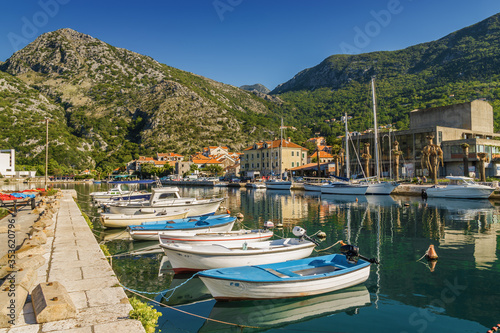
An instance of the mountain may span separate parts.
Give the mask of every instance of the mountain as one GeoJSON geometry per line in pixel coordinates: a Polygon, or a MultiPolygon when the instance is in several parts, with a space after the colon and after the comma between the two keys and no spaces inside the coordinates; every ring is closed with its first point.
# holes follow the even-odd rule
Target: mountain
{"type": "MultiPolygon", "coordinates": [[[[275,107],[274,102],[260,98],[249,92],[159,63],[152,58],[124,49],[115,47],[88,35],[69,29],[63,29],[41,35],[33,42],[10,57],[0,68],[64,108],[57,109],[66,123],[60,127],[62,132],[69,132],[80,141],[90,144],[91,166],[101,163],[124,163],[143,154],[152,154],[163,151],[174,151],[187,154],[198,150],[207,145],[224,145],[236,150],[247,145],[249,140],[258,139],[270,131],[265,128],[270,120],[278,124],[277,117],[269,110],[275,107]]],[[[21,141],[30,140],[21,133],[17,133],[21,141]]],[[[23,122],[24,114],[19,119],[23,122]]]]}
{"type": "Polygon", "coordinates": [[[256,91],[264,94],[268,94],[270,91],[268,88],[261,84],[254,84],[252,85],[246,85],[240,86],[240,90],[241,89],[252,92],[252,91],[256,91]]]}
{"type": "Polygon", "coordinates": [[[399,122],[399,127],[408,126],[408,113],[414,109],[459,103],[479,98],[485,98],[494,105],[496,128],[499,129],[500,111],[498,88],[500,81],[500,13],[483,21],[450,34],[438,40],[409,47],[404,50],[375,52],[355,55],[334,55],[327,58],[318,65],[301,71],[288,81],[276,87],[270,94],[278,96],[288,104],[288,113],[293,111],[310,126],[317,126],[313,130],[327,132],[330,125],[319,125],[322,119],[336,118],[346,111],[358,118],[353,124],[353,128],[364,129],[369,126],[366,115],[370,110],[370,102],[369,84],[371,77],[376,77],[377,97],[382,107],[381,112],[382,123],[399,122]]]}
{"type": "Polygon", "coordinates": [[[45,163],[46,125],[45,118],[49,119],[49,150],[51,159],[72,165],[91,161],[88,154],[92,146],[87,140],[79,140],[67,129],[64,108],[57,104],[52,102],[37,90],[29,86],[22,81],[9,74],[0,71],[0,142],[3,149],[15,147],[17,155],[17,164],[45,163]]]}

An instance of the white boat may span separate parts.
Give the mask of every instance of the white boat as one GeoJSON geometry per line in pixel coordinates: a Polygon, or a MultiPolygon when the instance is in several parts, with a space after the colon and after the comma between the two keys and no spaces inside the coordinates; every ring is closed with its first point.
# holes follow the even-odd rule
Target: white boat
{"type": "Polygon", "coordinates": [[[366,194],[373,195],[389,195],[395,188],[399,186],[399,183],[392,181],[383,181],[374,179],[372,180],[362,180],[358,183],[362,185],[367,185],[368,187],[366,194]]]}
{"type": "Polygon", "coordinates": [[[305,181],[303,185],[305,191],[310,191],[321,192],[322,185],[323,186],[329,184],[329,178],[315,178],[309,177],[311,178],[304,178],[305,181]]]}
{"type": "Polygon", "coordinates": [[[273,236],[273,231],[260,229],[256,230],[246,230],[242,229],[238,230],[223,232],[200,232],[178,231],[164,231],[159,233],[159,240],[161,248],[166,244],[171,244],[175,243],[196,245],[217,244],[223,245],[228,247],[237,246],[241,247],[244,242],[249,243],[258,242],[267,240],[273,236]]]}
{"type": "Polygon", "coordinates": [[[198,274],[216,300],[231,301],[231,300],[272,299],[311,296],[330,292],[350,287],[364,282],[368,279],[370,272],[370,263],[360,259],[355,263],[347,260],[345,256],[340,254],[335,254],[318,257],[313,257],[304,259],[287,261],[271,264],[261,264],[254,266],[247,266],[213,269],[198,274]]]}
{"type": "Polygon", "coordinates": [[[426,193],[427,197],[457,198],[464,199],[484,199],[488,198],[495,189],[493,187],[476,183],[473,179],[469,177],[459,176],[447,176],[446,178],[450,181],[448,185],[444,186],[435,185],[435,186],[426,189],[426,193]]]}
{"type": "Polygon", "coordinates": [[[366,194],[368,187],[367,185],[356,184],[352,184],[347,182],[334,182],[326,185],[321,186],[321,193],[328,194],[332,194],[355,195],[362,195],[366,194]]]}
{"type": "Polygon", "coordinates": [[[246,184],[245,187],[256,189],[265,189],[267,184],[261,181],[257,181],[255,182],[251,182],[246,184]]]}
{"type": "Polygon", "coordinates": [[[186,209],[176,211],[155,213],[157,212],[149,213],[135,214],[131,215],[121,214],[105,213],[101,213],[100,217],[100,221],[103,226],[107,228],[124,228],[130,225],[138,225],[147,222],[168,220],[177,219],[181,219],[187,217],[190,210],[186,209]]]}
{"type": "Polygon", "coordinates": [[[146,192],[139,191],[135,191],[127,190],[123,189],[121,184],[118,184],[118,185],[114,187],[107,191],[93,192],[89,194],[91,197],[93,201],[99,202],[107,200],[114,198],[124,197],[131,196],[140,195],[144,195],[145,193],[146,192]]]}
{"type": "Polygon", "coordinates": [[[162,247],[169,259],[176,274],[180,272],[196,271],[226,267],[272,263],[289,260],[304,258],[311,254],[315,245],[313,242],[296,238],[286,238],[277,240],[249,243],[241,242],[239,247],[229,247],[217,244],[211,245],[202,245],[194,246],[187,244],[164,244],[162,247]]]}
{"type": "Polygon", "coordinates": [[[147,208],[153,209],[157,213],[166,213],[176,211],[183,209],[189,209],[188,216],[196,216],[212,214],[216,212],[224,198],[198,199],[190,197],[181,197],[179,194],[179,189],[176,187],[166,187],[162,188],[153,188],[152,193],[149,200],[145,201],[131,202],[125,202],[111,203],[107,205],[109,212],[115,214],[125,214],[129,215],[136,214],[140,214],[140,210],[147,208]]]}
{"type": "Polygon", "coordinates": [[[291,181],[287,181],[276,179],[269,179],[271,180],[267,180],[265,183],[266,188],[272,190],[290,190],[292,185],[292,183],[291,181]]]}
{"type": "Polygon", "coordinates": [[[152,240],[158,242],[159,237],[159,233],[168,230],[175,231],[183,231],[203,233],[206,232],[226,232],[232,230],[236,217],[232,217],[227,214],[222,215],[198,217],[197,218],[181,219],[169,221],[150,222],[139,225],[131,225],[126,228],[131,238],[135,240],[152,240]]]}

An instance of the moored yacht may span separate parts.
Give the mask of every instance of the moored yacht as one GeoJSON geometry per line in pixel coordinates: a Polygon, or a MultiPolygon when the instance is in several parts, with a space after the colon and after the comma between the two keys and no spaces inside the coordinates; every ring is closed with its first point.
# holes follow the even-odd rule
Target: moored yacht
{"type": "Polygon", "coordinates": [[[436,185],[430,188],[426,189],[426,193],[427,197],[457,198],[466,199],[484,199],[488,198],[495,189],[493,187],[476,183],[473,179],[469,177],[459,176],[447,176],[446,178],[450,180],[449,184],[442,186],[436,185]]]}

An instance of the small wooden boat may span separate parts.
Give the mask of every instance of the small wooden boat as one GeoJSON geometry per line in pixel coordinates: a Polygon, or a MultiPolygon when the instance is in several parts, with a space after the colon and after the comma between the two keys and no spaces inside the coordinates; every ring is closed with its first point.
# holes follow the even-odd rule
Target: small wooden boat
{"type": "Polygon", "coordinates": [[[255,299],[273,299],[299,297],[316,295],[346,288],[365,282],[369,278],[370,268],[370,262],[360,259],[356,262],[348,261],[344,255],[338,254],[329,255],[262,265],[214,269],[199,273],[200,277],[216,300],[225,301],[255,299]]]}
{"type": "Polygon", "coordinates": [[[175,211],[166,213],[162,212],[156,213],[157,212],[131,215],[106,213],[101,213],[100,218],[101,223],[104,227],[109,228],[124,228],[130,225],[139,225],[147,222],[158,221],[164,221],[174,219],[181,219],[186,218],[189,212],[188,208],[183,210],[175,211]]]}
{"type": "Polygon", "coordinates": [[[208,245],[199,245],[195,246],[188,244],[163,244],[162,247],[165,253],[168,257],[171,263],[175,273],[210,269],[226,267],[271,263],[302,258],[309,256],[312,252],[316,244],[310,241],[296,238],[286,238],[274,240],[250,243],[243,243],[236,247],[230,247],[218,244],[208,245]]]}
{"type": "Polygon", "coordinates": [[[144,223],[141,225],[131,225],[127,227],[127,229],[131,237],[135,240],[154,240],[158,241],[160,232],[170,230],[187,230],[201,232],[221,232],[230,231],[234,224],[236,217],[232,217],[228,215],[218,215],[216,216],[208,216],[193,218],[182,219],[166,221],[150,222],[144,223]]]}
{"type": "Polygon", "coordinates": [[[269,230],[246,230],[242,229],[240,230],[221,232],[206,232],[202,233],[198,232],[178,231],[163,231],[159,233],[159,238],[160,246],[162,247],[167,244],[179,243],[180,244],[202,245],[211,244],[220,244],[226,246],[242,246],[244,242],[250,243],[263,241],[267,240],[273,236],[273,231],[269,230]]]}

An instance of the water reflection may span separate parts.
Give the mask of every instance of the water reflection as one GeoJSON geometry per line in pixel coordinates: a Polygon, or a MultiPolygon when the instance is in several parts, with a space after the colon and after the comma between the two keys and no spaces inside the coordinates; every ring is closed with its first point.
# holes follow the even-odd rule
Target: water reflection
{"type": "Polygon", "coordinates": [[[314,318],[347,311],[353,314],[357,313],[359,308],[371,305],[370,295],[367,289],[364,285],[354,287],[333,293],[298,299],[272,300],[246,301],[239,302],[223,303],[218,302],[212,309],[209,317],[211,320],[207,320],[198,332],[240,332],[242,328],[220,323],[213,320],[227,322],[250,327],[243,330],[246,332],[262,331],[272,328],[284,327],[294,323],[307,321],[314,318]]]}
{"type": "MultiPolygon", "coordinates": [[[[298,327],[302,330],[356,332],[367,330],[373,332],[387,332],[484,331],[496,323],[500,306],[500,263],[498,256],[500,224],[498,208],[488,201],[474,201],[430,199],[425,201],[418,197],[369,196],[356,198],[295,191],[285,193],[229,188],[180,188],[183,196],[204,196],[223,195],[228,198],[222,205],[234,214],[241,212],[244,216],[241,224],[249,228],[259,227],[267,219],[283,223],[284,228],[276,232],[282,237],[290,235],[292,225],[298,224],[306,228],[309,235],[321,229],[327,236],[317,250],[325,249],[340,239],[359,245],[362,254],[380,259],[381,265],[373,268],[369,279],[364,285],[370,294],[373,306],[362,306],[357,316],[349,316],[350,311],[340,310],[333,316],[327,311],[294,320],[277,322],[266,327],[269,331],[298,327]],[[430,244],[435,245],[439,260],[433,272],[417,261],[425,252],[430,244]]],[[[122,284],[134,289],[151,291],[168,289],[172,285],[183,282],[172,281],[178,277],[165,273],[159,274],[163,255],[149,254],[113,259],[113,267],[122,284]]],[[[176,298],[175,292],[170,300],[177,300],[183,310],[206,316],[224,316],[231,308],[229,303],[227,309],[213,301],[199,302],[201,292],[187,281],[185,292],[176,298]]],[[[162,330],[172,332],[195,332],[199,329],[210,330],[213,324],[162,308],[162,330]]],[[[108,246],[114,253],[134,250],[137,242],[115,239],[108,235],[108,246]]],[[[81,207],[91,215],[95,214],[87,196],[94,188],[82,185],[76,187],[81,207]]],[[[289,300],[290,313],[286,317],[293,318],[294,309],[300,300],[289,300]]],[[[339,248],[335,247],[312,255],[320,255],[326,252],[337,252],[339,248]]]]}

